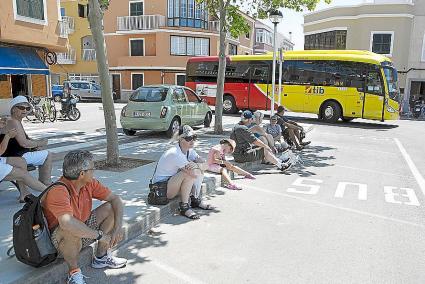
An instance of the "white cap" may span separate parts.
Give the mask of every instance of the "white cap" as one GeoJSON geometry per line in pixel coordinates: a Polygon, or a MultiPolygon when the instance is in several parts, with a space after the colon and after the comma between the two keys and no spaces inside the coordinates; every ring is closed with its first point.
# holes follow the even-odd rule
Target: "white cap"
{"type": "Polygon", "coordinates": [[[18,96],[17,96],[11,100],[10,99],[9,106],[9,110],[10,110],[15,106],[19,104],[25,104],[29,106],[31,106],[30,105],[26,97],[21,95],[20,95],[18,96]]]}
{"type": "Polygon", "coordinates": [[[188,125],[185,125],[181,126],[179,130],[179,134],[180,138],[188,137],[193,136],[196,134],[192,128],[188,125]]]}

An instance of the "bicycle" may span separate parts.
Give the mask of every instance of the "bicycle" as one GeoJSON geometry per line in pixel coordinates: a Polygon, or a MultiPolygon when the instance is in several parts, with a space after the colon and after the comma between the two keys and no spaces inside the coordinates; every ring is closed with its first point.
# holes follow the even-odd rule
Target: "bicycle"
{"type": "Polygon", "coordinates": [[[33,121],[38,120],[43,123],[45,122],[45,118],[44,113],[42,108],[39,104],[41,99],[36,97],[32,97],[28,96],[27,98],[29,103],[31,107],[31,111],[26,115],[26,117],[29,121],[33,121]],[[35,118],[36,119],[31,119],[30,116],[34,116],[35,118]]]}
{"type": "Polygon", "coordinates": [[[49,119],[50,122],[54,122],[56,120],[57,116],[57,111],[53,100],[55,100],[52,98],[42,98],[41,101],[41,106],[43,111],[43,115],[44,117],[49,119]]]}

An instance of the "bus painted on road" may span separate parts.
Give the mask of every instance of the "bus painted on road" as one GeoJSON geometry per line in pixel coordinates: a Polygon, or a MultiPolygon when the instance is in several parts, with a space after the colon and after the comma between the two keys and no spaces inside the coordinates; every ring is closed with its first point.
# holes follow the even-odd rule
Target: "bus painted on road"
{"type": "MultiPolygon", "coordinates": [[[[279,102],[289,111],[317,114],[319,118],[330,122],[334,122],[341,118],[345,121],[349,121],[355,118],[362,118],[376,120],[391,120],[399,118],[399,101],[400,97],[398,89],[397,72],[389,58],[369,51],[351,50],[308,50],[304,51],[285,51],[282,71],[282,89],[279,96],[278,84],[279,72],[278,64],[276,68],[275,110],[279,102]]],[[[272,80],[272,53],[260,55],[243,55],[227,56],[227,61],[223,103],[223,113],[235,113],[240,109],[263,110],[269,110],[271,106],[272,80]]],[[[186,86],[192,88],[211,105],[215,105],[216,89],[216,83],[218,71],[218,56],[189,58],[187,65],[186,86]]]]}

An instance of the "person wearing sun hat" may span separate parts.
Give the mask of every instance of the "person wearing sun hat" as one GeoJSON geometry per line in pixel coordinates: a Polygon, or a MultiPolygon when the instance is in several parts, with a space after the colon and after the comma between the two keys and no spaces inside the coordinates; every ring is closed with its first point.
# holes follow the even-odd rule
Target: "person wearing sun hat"
{"type": "Polygon", "coordinates": [[[231,178],[229,175],[228,170],[244,176],[245,178],[252,179],[257,179],[253,175],[246,171],[238,167],[227,161],[225,156],[232,154],[236,147],[236,143],[234,140],[227,138],[221,140],[219,145],[213,146],[209,151],[207,160],[208,166],[208,171],[215,173],[221,174],[221,177],[224,182],[224,187],[233,190],[241,190],[242,188],[236,184],[232,182],[231,178]]]}
{"type": "Polygon", "coordinates": [[[180,198],[179,208],[180,214],[191,219],[199,219],[199,215],[190,208],[200,208],[206,210],[214,209],[210,205],[201,200],[200,195],[200,188],[203,178],[203,172],[207,166],[205,162],[196,152],[193,148],[197,139],[197,135],[191,127],[187,125],[182,125],[174,135],[172,141],[178,144],[169,149],[160,157],[153,175],[152,183],[162,182],[167,181],[167,198],[171,199],[177,196],[180,198]]]}
{"type": "Polygon", "coordinates": [[[270,147],[254,136],[254,134],[250,132],[247,126],[251,124],[254,117],[251,111],[247,110],[242,113],[241,120],[233,129],[230,138],[236,142],[236,147],[233,154],[235,161],[241,163],[262,160],[264,160],[277,166],[279,170],[284,171],[290,168],[294,164],[288,159],[287,161],[283,161],[277,158],[270,147]]]}
{"type": "Polygon", "coordinates": [[[27,164],[39,167],[39,181],[48,186],[51,182],[52,159],[51,154],[46,150],[42,150],[48,143],[48,139],[30,139],[26,133],[21,120],[31,111],[31,106],[25,96],[18,96],[9,101],[9,106],[11,118],[7,123],[6,129],[16,129],[17,133],[14,138],[10,139],[9,144],[3,156],[8,157],[23,157],[27,164]]]}

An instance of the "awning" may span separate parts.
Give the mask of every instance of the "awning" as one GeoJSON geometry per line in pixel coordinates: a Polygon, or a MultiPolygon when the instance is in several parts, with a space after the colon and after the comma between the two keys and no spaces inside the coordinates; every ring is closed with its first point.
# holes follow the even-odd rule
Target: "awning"
{"type": "Polygon", "coordinates": [[[2,75],[7,74],[11,75],[26,74],[40,74],[49,75],[49,69],[43,61],[38,55],[34,49],[28,48],[14,47],[10,47],[0,46],[0,74],[2,75]]]}

